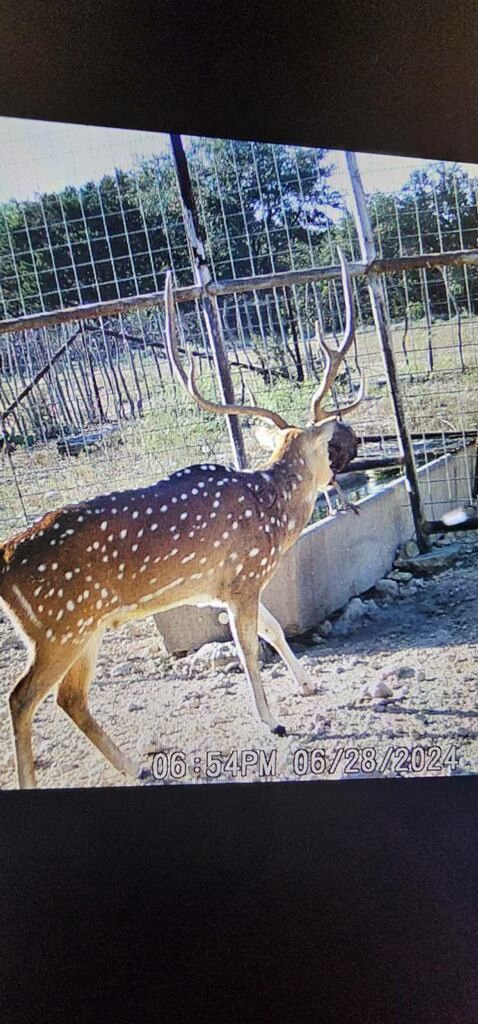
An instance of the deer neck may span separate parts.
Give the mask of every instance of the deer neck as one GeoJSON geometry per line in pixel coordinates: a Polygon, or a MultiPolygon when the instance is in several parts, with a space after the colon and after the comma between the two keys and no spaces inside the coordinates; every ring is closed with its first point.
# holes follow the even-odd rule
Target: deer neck
{"type": "Polygon", "coordinates": [[[314,464],[311,448],[303,431],[296,429],[289,431],[265,468],[274,483],[280,505],[286,517],[284,528],[287,548],[294,543],[311,518],[315,505],[317,493],[321,486],[320,476],[314,464]]]}

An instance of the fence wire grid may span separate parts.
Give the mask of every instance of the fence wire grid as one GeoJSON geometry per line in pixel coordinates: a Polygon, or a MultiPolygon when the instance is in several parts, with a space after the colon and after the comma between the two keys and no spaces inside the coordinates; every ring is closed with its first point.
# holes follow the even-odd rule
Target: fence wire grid
{"type": "MultiPolygon", "coordinates": [[[[193,285],[194,274],[174,165],[169,151],[145,158],[133,171],[114,170],[97,182],[0,204],[0,315],[4,321],[50,312],[48,325],[21,329],[21,320],[0,335],[0,414],[3,424],[0,457],[0,535],[6,536],[51,508],[104,491],[149,484],[182,465],[208,459],[231,462],[225,418],[202,413],[174,383],[165,350],[163,305],[160,299],[149,308],[86,317],[62,324],[59,311],[162,291],[165,272],[171,266],[177,288],[193,285]]],[[[237,401],[270,406],[294,423],[305,424],[310,397],[321,375],[322,362],[316,334],[329,340],[339,338],[345,324],[341,281],[321,278],[233,290],[234,280],[335,265],[338,244],[352,262],[361,260],[358,237],[340,154],[335,161],[327,151],[254,143],[190,139],[185,147],[212,280],[232,284],[218,299],[222,332],[237,401]]],[[[476,441],[478,413],[477,266],[462,265],[400,270],[384,276],[386,304],[396,366],[419,466],[451,452],[459,454],[458,473],[464,505],[477,502],[476,441]]],[[[372,191],[367,202],[378,257],[389,258],[476,249],[478,232],[478,179],[458,165],[437,164],[411,171],[407,182],[394,192],[372,191]]],[[[330,403],[346,400],[364,371],[368,398],[350,419],[362,440],[360,458],[380,458],[391,465],[355,475],[351,485],[358,498],[400,472],[394,416],[364,275],[352,278],[357,330],[354,354],[347,360],[330,403]]],[[[179,303],[178,324],[183,354],[194,352],[199,369],[199,387],[209,398],[217,395],[212,355],[199,300],[179,303]]],[[[252,420],[242,420],[249,466],[264,459],[254,436],[252,420]]],[[[457,493],[449,484],[450,507],[457,493]]],[[[444,482],[451,469],[443,460],[444,482]]]]}

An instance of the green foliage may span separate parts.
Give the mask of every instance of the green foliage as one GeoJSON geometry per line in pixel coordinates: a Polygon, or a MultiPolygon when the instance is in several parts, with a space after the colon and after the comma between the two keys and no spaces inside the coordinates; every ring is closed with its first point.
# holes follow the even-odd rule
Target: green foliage
{"type": "Polygon", "coordinates": [[[423,303],[420,301],[409,302],[409,315],[412,320],[417,321],[423,319],[424,315],[424,310],[423,303]]]}
{"type": "MultiPolygon", "coordinates": [[[[401,190],[394,194],[374,193],[369,201],[377,247],[380,255],[384,257],[475,248],[478,244],[478,213],[477,196],[478,182],[457,164],[437,162],[424,169],[414,171],[401,190]]],[[[407,274],[406,291],[402,280],[396,275],[390,292],[392,317],[404,316],[407,300],[410,314],[414,319],[429,315],[431,319],[453,316],[455,311],[447,295],[448,288],[460,309],[467,307],[469,298],[472,313],[478,309],[478,282],[475,272],[454,266],[447,271],[447,287],[439,270],[427,271],[426,278],[419,272],[407,274]]]]}
{"type": "MultiPolygon", "coordinates": [[[[89,182],[79,188],[67,186],[59,194],[43,194],[21,204],[13,200],[0,206],[0,268],[3,290],[2,318],[149,292],[163,287],[164,271],[172,265],[179,285],[190,283],[192,274],[174,167],[169,154],[142,160],[136,169],[105,175],[99,183],[89,182]]],[[[325,150],[195,139],[190,144],[187,155],[201,219],[207,238],[210,259],[218,277],[247,275],[289,268],[296,248],[319,235],[331,224],[329,212],[340,205],[340,197],[327,183],[333,169],[325,163],[325,150]]],[[[310,259],[302,258],[298,265],[310,264],[310,259]]]]}
{"type": "Polygon", "coordinates": [[[310,265],[310,254],[319,238],[332,223],[330,213],[341,206],[341,197],[328,183],[334,167],[326,163],[326,151],[280,145],[234,142],[219,140],[208,141],[194,140],[188,155],[194,187],[207,237],[210,258],[218,277],[248,276],[310,265]]]}
{"type": "MultiPolygon", "coordinates": [[[[165,270],[172,265],[178,285],[191,283],[192,272],[174,166],[169,153],[144,159],[131,171],[116,170],[97,183],[90,181],[79,188],[67,186],[57,194],[41,194],[26,202],[9,201],[0,205],[0,318],[147,293],[163,288],[165,270]]],[[[332,168],[326,151],[280,145],[212,140],[190,139],[187,146],[188,161],[209,260],[216,278],[242,277],[336,262],[338,244],[350,258],[359,259],[359,246],[354,220],[331,183],[332,168]]],[[[460,166],[440,162],[413,172],[404,186],[396,193],[374,192],[368,200],[378,253],[383,257],[474,247],[478,244],[478,184],[460,166]]],[[[337,295],[341,303],[341,291],[335,282],[322,281],[308,289],[278,290],[273,295],[229,303],[224,320],[226,335],[235,336],[239,325],[249,345],[259,339],[258,356],[266,346],[268,363],[281,374],[290,372],[300,380],[300,368],[294,344],[299,321],[312,336],[319,301],[323,331],[340,333],[337,295]]],[[[387,300],[392,321],[448,319],[478,310],[478,275],[475,268],[448,268],[445,281],[439,269],[387,275],[387,300]]],[[[363,325],[373,322],[365,279],[354,279],[354,292],[363,325]]]]}

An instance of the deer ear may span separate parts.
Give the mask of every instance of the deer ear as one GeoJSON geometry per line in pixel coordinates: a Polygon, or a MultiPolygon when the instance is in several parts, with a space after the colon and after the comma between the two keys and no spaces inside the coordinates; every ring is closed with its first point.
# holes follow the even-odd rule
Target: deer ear
{"type": "Polygon", "coordinates": [[[253,428],[253,433],[257,441],[261,447],[267,450],[272,451],[276,448],[280,432],[279,428],[267,426],[263,423],[261,423],[253,428]]]}
{"type": "Polygon", "coordinates": [[[321,440],[325,439],[328,441],[332,438],[338,421],[337,417],[332,417],[318,422],[315,426],[317,430],[317,435],[321,440]]]}

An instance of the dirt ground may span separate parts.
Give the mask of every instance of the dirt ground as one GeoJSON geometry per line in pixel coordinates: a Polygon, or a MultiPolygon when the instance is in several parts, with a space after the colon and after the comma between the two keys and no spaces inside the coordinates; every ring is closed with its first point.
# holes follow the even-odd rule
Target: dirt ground
{"type": "MultiPolygon", "coordinates": [[[[71,723],[50,695],[35,714],[34,743],[38,782],[41,787],[83,787],[166,784],[295,779],[443,775],[478,772],[478,674],[476,656],[478,633],[478,537],[472,533],[459,536],[460,555],[454,566],[429,579],[400,583],[396,599],[364,601],[365,614],[339,636],[335,627],[328,638],[293,644],[295,651],[317,683],[317,694],[305,698],[275,655],[263,668],[263,679],[270,706],[289,734],[284,738],[270,735],[254,718],[244,674],[233,666],[200,672],[188,659],[174,659],[163,654],[153,619],[135,623],[105,637],[91,694],[91,711],[117,744],[144,767],[137,781],[122,778],[71,723]],[[389,697],[380,697],[375,688],[378,682],[388,687],[389,697]]],[[[26,662],[23,647],[6,618],[0,618],[0,789],[15,787],[7,694],[26,662]]]]}

